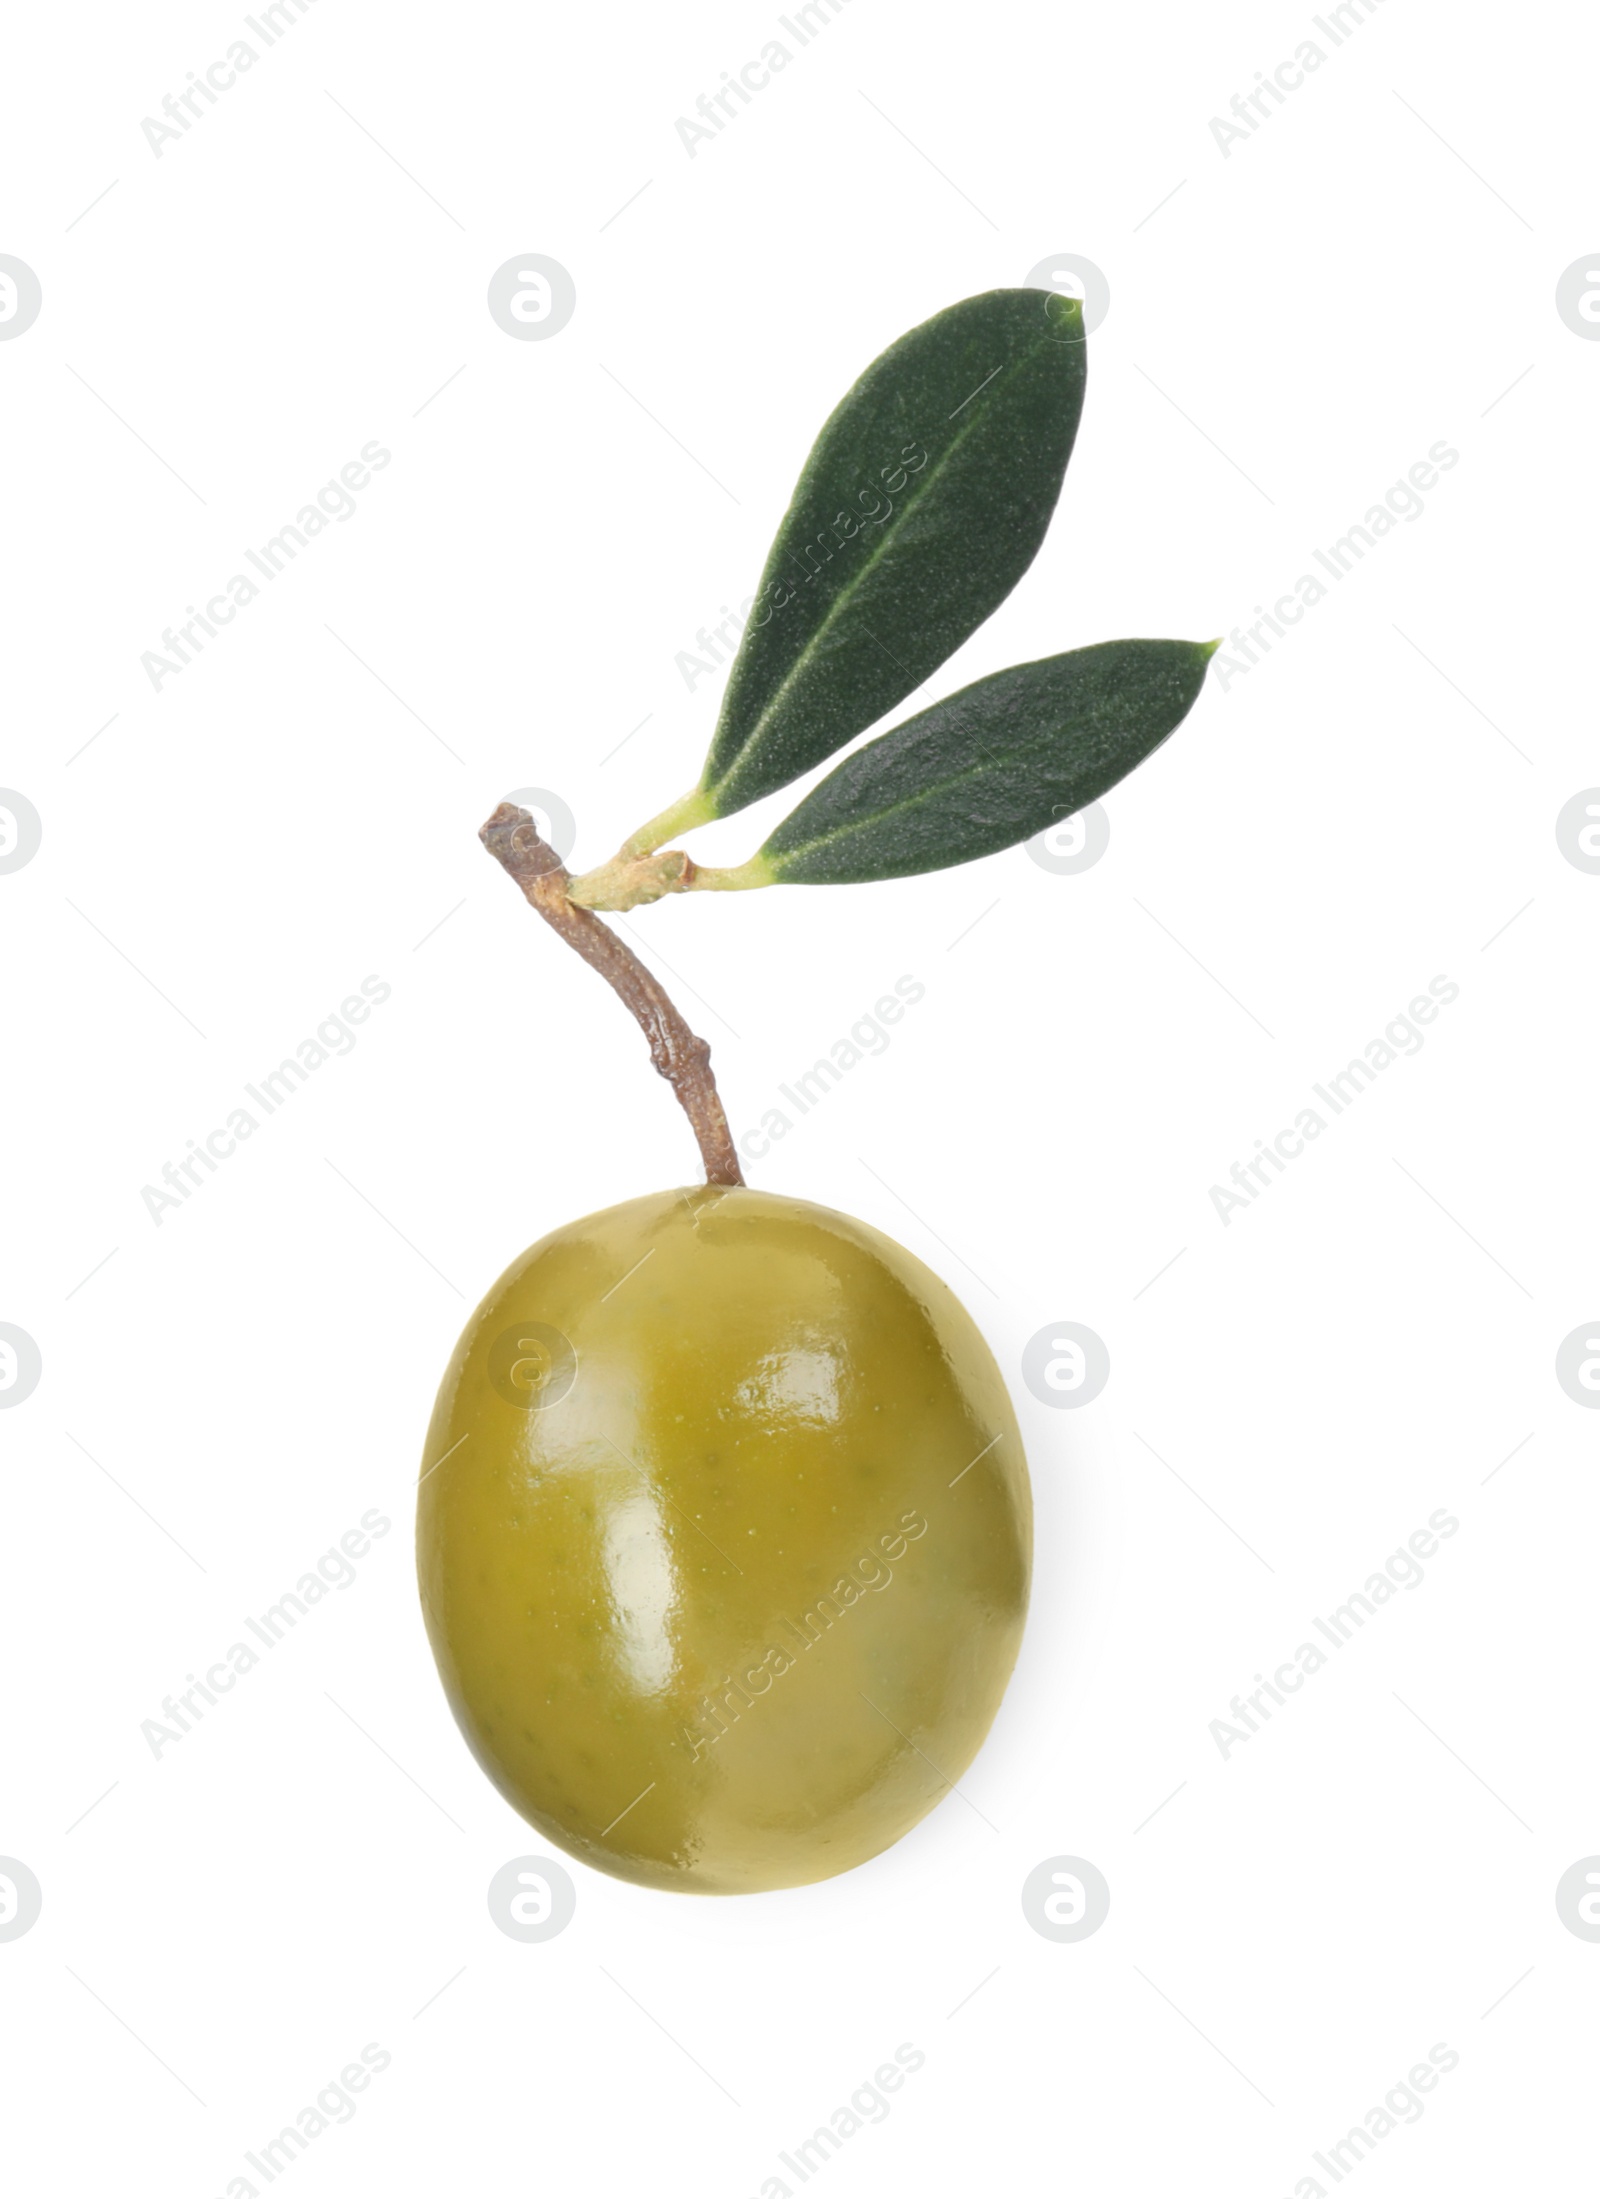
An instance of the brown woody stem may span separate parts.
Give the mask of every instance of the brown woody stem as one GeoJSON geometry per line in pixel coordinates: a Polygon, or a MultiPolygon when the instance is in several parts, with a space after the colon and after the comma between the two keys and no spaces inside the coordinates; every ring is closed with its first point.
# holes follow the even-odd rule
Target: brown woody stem
{"type": "Polygon", "coordinates": [[[568,897],[569,874],[554,850],[542,839],[528,811],[503,802],[480,830],[480,839],[521,889],[528,902],[575,951],[605,978],[644,1031],[655,1068],[671,1085],[693,1128],[709,1184],[740,1186],[745,1182],[710,1066],[710,1044],[693,1033],[655,978],[606,924],[568,897]]]}

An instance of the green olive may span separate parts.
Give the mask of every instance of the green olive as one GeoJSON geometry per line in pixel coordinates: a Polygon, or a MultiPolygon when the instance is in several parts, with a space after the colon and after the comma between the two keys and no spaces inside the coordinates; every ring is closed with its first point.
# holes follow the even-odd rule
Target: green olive
{"type": "Polygon", "coordinates": [[[418,1509],[418,1573],[427,1628],[451,1707],[470,1746],[504,1797],[549,1839],[593,1866],[645,1885],[709,1893],[748,1892],[814,1882],[860,1864],[894,1843],[960,1780],[988,1731],[1013,1667],[1025,1620],[1031,1561],[1031,1495],[1019,1432],[1003,1379],[973,1321],[945,1282],[876,1229],[816,1205],[751,1189],[695,1188],[637,1198],[554,1231],[513,1262],[468,1323],[441,1385],[423,1460],[418,1509]]]}

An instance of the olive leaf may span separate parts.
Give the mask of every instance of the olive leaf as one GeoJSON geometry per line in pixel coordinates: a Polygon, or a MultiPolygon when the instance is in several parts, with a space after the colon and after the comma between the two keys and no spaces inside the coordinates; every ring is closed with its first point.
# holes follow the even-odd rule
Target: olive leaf
{"type": "Polygon", "coordinates": [[[974,296],[943,311],[899,339],[870,366],[831,415],[810,454],[772,547],[730,677],[701,782],[705,816],[727,816],[811,769],[905,699],[995,610],[1031,563],[1050,522],[1076,432],[1085,381],[1085,348],[1079,302],[1039,289],[1007,289],[974,296]]]}
{"type": "Polygon", "coordinates": [[[843,883],[893,878],[957,865],[1026,840],[1099,798],[1159,746],[1182,721],[1198,696],[1215,643],[1135,639],[1105,643],[1006,669],[979,680],[863,746],[821,781],[773,832],[750,867],[763,883],[843,883]]]}

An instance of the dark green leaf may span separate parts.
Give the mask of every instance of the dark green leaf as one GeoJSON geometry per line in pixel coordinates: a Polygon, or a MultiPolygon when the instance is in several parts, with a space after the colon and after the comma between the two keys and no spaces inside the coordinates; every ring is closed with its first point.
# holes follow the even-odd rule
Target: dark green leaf
{"type": "Polygon", "coordinates": [[[863,747],[832,771],[770,836],[759,855],[773,882],[832,883],[886,879],[955,865],[1026,840],[1099,798],[1155,749],[1180,724],[1198,695],[1215,644],[1123,639],[998,671],[934,705],[863,747]]]}
{"type": "Polygon", "coordinates": [[[954,305],[903,336],[871,365],[829,418],[804,468],[774,543],[734,665],[702,780],[711,815],[728,815],[812,768],[882,716],[925,680],[997,607],[1030,564],[1043,538],[1059,493],[1081,410],[1086,351],[1077,301],[1034,288],[988,292],[954,305]]]}

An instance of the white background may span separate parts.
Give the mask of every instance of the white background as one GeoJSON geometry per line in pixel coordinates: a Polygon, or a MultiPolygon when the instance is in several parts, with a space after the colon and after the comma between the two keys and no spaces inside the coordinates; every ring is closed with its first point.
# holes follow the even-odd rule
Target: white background
{"type": "MultiPolygon", "coordinates": [[[[0,1950],[3,2128],[19,2191],[215,2195],[370,2040],[392,2064],[285,2175],[296,2194],[462,2189],[748,2195],[904,2041],[926,2064],[818,2176],[830,2191],[1283,2194],[1438,2041],[1460,2065],[1353,2174],[1368,2194],[1552,2189],[1585,2141],[1600,1953],[1558,1920],[1556,1878],[1600,1845],[1593,1714],[1596,1420],[1557,1386],[1556,1346],[1595,1313],[1594,949],[1600,882],[1562,858],[1556,813],[1597,779],[1589,538],[1596,349],[1557,317],[1556,279],[1595,245],[1591,37],[1577,14],[1382,4],[1338,48],[1295,6],[1058,11],[854,0],[693,159],[673,123],[777,34],[774,7],[405,10],[322,0],[157,159],[139,124],[242,33],[227,6],[26,13],[6,35],[1,245],[40,274],[42,316],[0,352],[8,679],[3,779],[41,812],[42,852],[1,882],[10,1122],[0,1315],[38,1340],[44,1379],[2,1419],[5,1737],[0,1841],[44,1886],[41,1921],[0,1950]],[[1014,1384],[1040,1526],[1034,1609],[1015,1685],[966,1786],[887,1856],[833,1884],[756,1900],[680,1900],[585,1873],[563,1936],[524,1947],[491,1924],[487,1880],[540,1842],[495,1796],[454,1732],[418,1622],[407,1500],[436,1381],[470,1305],[520,1247],[561,1221],[692,1174],[688,1134],[620,1009],[539,927],[474,837],[508,790],[557,791],[589,864],[696,777],[721,682],[688,691],[674,656],[749,590],[812,433],[851,379],[905,327],[1070,250],[1110,279],[1078,446],[1052,535],[1016,593],[933,684],[1125,632],[1210,637],[1255,617],[1441,439],[1460,461],[1346,581],[1109,799],[1110,852],[1079,877],[1009,854],[922,881],[666,904],[629,921],[708,1037],[738,1129],[905,973],[926,1000],[752,1175],[895,1234],[959,1288],[1014,1384]],[[356,1577],[159,1762],[139,1728],[372,1506],[393,1522],[356,1577]],[[157,1227],[140,1195],[370,973],[393,993],[338,1058],[157,1227]],[[139,659],[373,439],[393,460],[283,577],[157,693],[139,659]],[[1226,1227],[1208,1194],[1439,974],[1460,996],[1404,1059],[1226,1227]],[[1208,1728],[1441,1506],[1460,1529],[1326,1670],[1225,1761],[1208,1728]],[[490,273],[533,250],[571,270],[578,309],[557,338],[514,343],[484,308],[490,273]],[[1110,1921],[1072,1947],[1029,1929],[1021,1881],[1053,1855],[1090,1857],[1112,1886],[1110,1921]],[[1106,1339],[1112,1379],[1092,1405],[1052,1412],[1021,1386],[1022,1346],[1064,1319],[1106,1339]],[[1208,124],[1312,36],[1328,59],[1225,158],[1208,124]]],[[[789,795],[703,835],[710,860],[748,853],[789,795]]]]}

